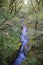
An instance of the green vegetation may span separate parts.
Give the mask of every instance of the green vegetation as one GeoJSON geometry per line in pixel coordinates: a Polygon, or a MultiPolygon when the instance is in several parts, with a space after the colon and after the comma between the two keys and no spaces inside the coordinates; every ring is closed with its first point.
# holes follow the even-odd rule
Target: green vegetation
{"type": "Polygon", "coordinates": [[[27,26],[28,26],[29,30],[29,32],[27,33],[30,37],[30,42],[29,40],[28,46],[29,44],[31,48],[29,49],[32,50],[28,53],[26,55],[27,58],[20,64],[23,65],[43,65],[43,0],[26,0],[26,3],[25,0],[0,0],[0,65],[10,65],[11,64],[13,60],[15,60],[19,52],[19,51],[21,44],[20,38],[20,34],[22,30],[21,28],[22,26],[21,20],[23,16],[25,19],[25,21],[24,21],[27,26]]]}

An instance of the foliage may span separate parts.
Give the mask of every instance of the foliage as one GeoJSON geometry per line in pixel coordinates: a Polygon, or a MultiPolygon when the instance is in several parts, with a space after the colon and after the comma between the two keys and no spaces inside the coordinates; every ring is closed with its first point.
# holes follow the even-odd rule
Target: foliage
{"type": "Polygon", "coordinates": [[[6,61],[5,61],[10,55],[12,55],[12,53],[14,53],[15,50],[19,49],[19,46],[22,45],[20,44],[20,30],[21,30],[21,27],[19,22],[20,22],[20,19],[17,17],[12,18],[12,16],[9,14],[9,12],[8,12],[2,8],[2,10],[0,10],[0,54],[2,54],[0,55],[1,56],[0,59],[2,63],[2,65],[4,64],[4,65],[6,65],[6,61]],[[4,61],[3,60],[4,59],[4,61]],[[19,24],[18,23],[19,23],[19,24]],[[2,56],[1,55],[2,55],[2,56]],[[2,60],[1,59],[2,59],[2,60]]]}
{"type": "Polygon", "coordinates": [[[0,65],[8,65],[8,63],[12,62],[17,56],[17,54],[21,44],[20,39],[21,28],[22,24],[21,23],[21,19],[23,18],[26,20],[24,21],[27,26],[29,27],[28,36],[30,36],[30,40],[28,44],[29,45],[31,45],[29,46],[33,48],[31,49],[30,53],[27,53],[26,56],[27,58],[20,64],[23,65],[43,65],[43,0],[29,0],[27,4],[24,3],[24,0],[16,0],[18,1],[14,0],[0,0],[0,65]]]}

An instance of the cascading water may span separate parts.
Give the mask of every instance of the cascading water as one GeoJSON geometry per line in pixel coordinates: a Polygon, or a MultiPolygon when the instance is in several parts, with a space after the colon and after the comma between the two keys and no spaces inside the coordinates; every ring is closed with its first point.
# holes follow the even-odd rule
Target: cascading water
{"type": "Polygon", "coordinates": [[[21,51],[23,51],[23,49],[26,45],[28,43],[29,39],[28,34],[27,36],[28,29],[26,25],[23,25],[23,29],[21,35],[21,42],[22,44],[21,51]]]}
{"type": "Polygon", "coordinates": [[[23,50],[27,43],[28,43],[29,39],[27,34],[28,30],[27,26],[25,25],[23,25],[23,27],[22,31],[21,36],[20,35],[22,45],[18,56],[14,63],[11,65],[20,65],[23,60],[25,60],[26,57],[23,50]]]}

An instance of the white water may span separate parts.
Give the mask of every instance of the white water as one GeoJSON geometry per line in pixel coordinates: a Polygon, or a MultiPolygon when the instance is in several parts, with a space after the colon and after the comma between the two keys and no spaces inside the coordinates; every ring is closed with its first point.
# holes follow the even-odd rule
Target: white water
{"type": "Polygon", "coordinates": [[[25,26],[27,25],[23,25],[23,27],[20,38],[21,38],[21,42],[22,46],[20,51],[18,57],[12,65],[20,65],[23,60],[25,60],[26,56],[25,58],[24,51],[23,50],[27,43],[28,43],[29,39],[27,34],[28,30],[29,29],[25,26]]]}

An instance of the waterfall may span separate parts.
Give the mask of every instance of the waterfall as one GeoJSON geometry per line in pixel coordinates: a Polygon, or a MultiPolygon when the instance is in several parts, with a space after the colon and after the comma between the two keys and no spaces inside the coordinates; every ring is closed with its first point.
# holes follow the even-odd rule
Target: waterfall
{"type": "Polygon", "coordinates": [[[26,45],[28,43],[29,39],[28,34],[27,36],[28,29],[26,25],[23,25],[23,29],[20,37],[21,37],[21,42],[22,44],[21,51],[23,51],[23,49],[26,45]]]}
{"type": "Polygon", "coordinates": [[[21,49],[17,58],[13,64],[11,65],[20,65],[23,60],[25,60],[25,58],[26,58],[23,50],[27,43],[28,43],[29,39],[27,34],[28,30],[27,26],[25,25],[23,25],[23,28],[20,36],[21,40],[21,45],[22,43],[21,49]]]}

